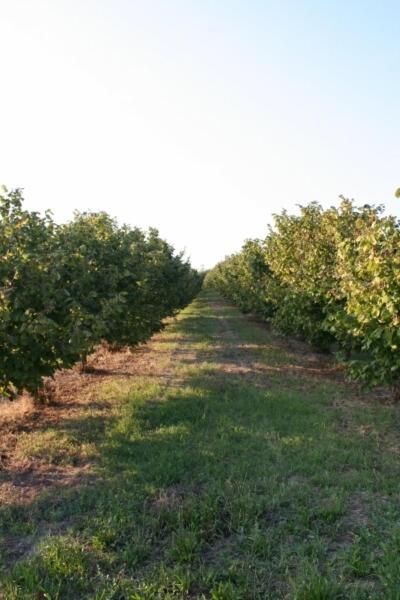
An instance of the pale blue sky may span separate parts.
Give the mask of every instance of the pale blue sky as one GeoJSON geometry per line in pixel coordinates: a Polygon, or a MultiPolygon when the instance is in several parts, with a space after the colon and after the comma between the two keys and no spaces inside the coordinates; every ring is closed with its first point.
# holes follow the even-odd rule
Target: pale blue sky
{"type": "Polygon", "coordinates": [[[400,216],[400,201],[394,198],[394,191],[400,184],[400,3],[396,1],[227,0],[0,0],[0,52],[1,72],[0,117],[0,184],[23,187],[29,209],[51,208],[58,222],[70,217],[74,209],[105,210],[124,222],[143,227],[154,226],[179,249],[185,248],[196,266],[210,266],[239,247],[245,238],[263,236],[274,212],[316,200],[327,206],[336,203],[339,193],[363,203],[384,203],[389,211],[400,216]]]}

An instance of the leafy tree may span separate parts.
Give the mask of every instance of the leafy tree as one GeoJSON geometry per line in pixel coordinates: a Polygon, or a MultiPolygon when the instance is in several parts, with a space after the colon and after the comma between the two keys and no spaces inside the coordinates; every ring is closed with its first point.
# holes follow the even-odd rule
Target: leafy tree
{"type": "Polygon", "coordinates": [[[339,350],[339,357],[348,365],[350,373],[368,385],[387,383],[399,388],[400,376],[400,227],[395,218],[382,216],[382,208],[366,205],[359,208],[343,197],[340,207],[324,210],[316,202],[301,208],[299,215],[290,215],[285,211],[275,217],[275,223],[264,241],[247,243],[238,254],[230,256],[209,273],[207,281],[244,311],[255,310],[261,314],[260,306],[269,306],[263,316],[282,332],[304,338],[321,348],[339,350]]]}
{"type": "Polygon", "coordinates": [[[48,213],[42,218],[38,213],[25,211],[22,206],[22,195],[20,190],[6,191],[0,195],[0,334],[2,342],[0,349],[0,392],[11,397],[24,388],[34,393],[40,385],[43,376],[51,375],[55,369],[69,363],[63,360],[70,342],[69,331],[69,311],[66,293],[60,284],[59,274],[52,259],[55,247],[55,235],[56,227],[48,213]]]}
{"type": "Polygon", "coordinates": [[[357,215],[353,235],[344,239],[339,247],[338,274],[340,278],[341,291],[346,300],[344,314],[336,319],[336,324],[343,329],[348,329],[350,334],[356,339],[363,355],[349,361],[352,374],[369,384],[389,383],[397,387],[400,377],[400,360],[399,356],[400,340],[400,230],[398,221],[393,217],[381,217],[382,208],[364,207],[357,215]]]}
{"type": "Polygon", "coordinates": [[[198,291],[202,283],[202,277],[152,229],[146,234],[137,228],[121,227],[105,213],[76,213],[72,222],[56,227],[49,213],[42,217],[37,213],[23,210],[21,190],[6,191],[0,194],[0,332],[2,343],[0,350],[0,393],[10,397],[25,389],[36,395],[40,390],[44,377],[52,375],[58,368],[72,366],[79,358],[85,366],[87,356],[100,343],[107,342],[111,348],[132,347],[146,340],[163,326],[163,320],[185,306],[198,291]]]}

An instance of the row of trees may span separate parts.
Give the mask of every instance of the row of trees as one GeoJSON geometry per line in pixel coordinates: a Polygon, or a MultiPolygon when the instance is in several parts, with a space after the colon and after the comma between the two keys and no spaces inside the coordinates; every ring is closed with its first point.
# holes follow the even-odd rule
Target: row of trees
{"type": "Polygon", "coordinates": [[[40,390],[45,376],[50,376],[59,368],[71,366],[80,359],[84,365],[88,356],[99,343],[106,342],[111,349],[136,346],[161,329],[163,320],[188,304],[201,287],[201,276],[151,228],[147,234],[137,228],[121,227],[105,213],[77,213],[71,222],[56,226],[49,213],[44,216],[24,209],[21,191],[16,190],[0,192],[0,394],[10,397],[25,389],[36,395],[40,390]]]}
{"type": "Polygon", "coordinates": [[[300,215],[290,215],[286,212],[275,216],[275,223],[264,240],[248,241],[239,253],[228,257],[207,275],[208,283],[218,288],[223,295],[238,305],[242,311],[258,313],[282,332],[303,338],[322,349],[335,350],[353,375],[368,385],[388,384],[399,386],[400,376],[400,223],[393,217],[383,215],[382,208],[367,205],[358,208],[351,202],[343,198],[340,207],[324,210],[316,202],[300,208],[300,215]]]}

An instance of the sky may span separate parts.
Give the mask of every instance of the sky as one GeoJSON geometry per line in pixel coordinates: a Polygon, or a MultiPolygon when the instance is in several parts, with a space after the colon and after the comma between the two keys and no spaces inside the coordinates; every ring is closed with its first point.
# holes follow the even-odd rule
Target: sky
{"type": "Polygon", "coordinates": [[[387,211],[400,217],[400,201],[393,196],[400,183],[400,2],[385,0],[177,0],[0,0],[0,185],[23,188],[28,210],[51,209],[58,223],[71,218],[74,210],[105,210],[121,222],[144,228],[151,226],[179,250],[185,250],[195,267],[209,267],[238,249],[246,238],[264,237],[274,213],[316,200],[326,207],[337,204],[340,193],[362,204],[385,204],[387,211]]]}

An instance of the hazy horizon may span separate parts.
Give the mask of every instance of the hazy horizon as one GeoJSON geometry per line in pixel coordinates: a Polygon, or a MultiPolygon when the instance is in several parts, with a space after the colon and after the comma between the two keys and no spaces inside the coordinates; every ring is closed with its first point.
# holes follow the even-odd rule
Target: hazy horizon
{"type": "Polygon", "coordinates": [[[151,226],[179,250],[185,249],[195,266],[209,267],[238,249],[246,238],[262,237],[273,213],[315,200],[325,206],[338,205],[340,193],[360,204],[384,204],[388,212],[400,217],[400,201],[393,196],[400,183],[399,146],[400,133],[398,68],[400,56],[398,29],[400,6],[397,2],[352,2],[318,3],[312,0],[271,2],[245,1],[190,3],[176,0],[145,2],[90,0],[86,2],[2,0],[0,8],[3,91],[0,101],[0,185],[23,188],[27,208],[37,210],[51,209],[57,222],[71,218],[73,210],[104,210],[122,222],[145,228],[151,226]]]}

